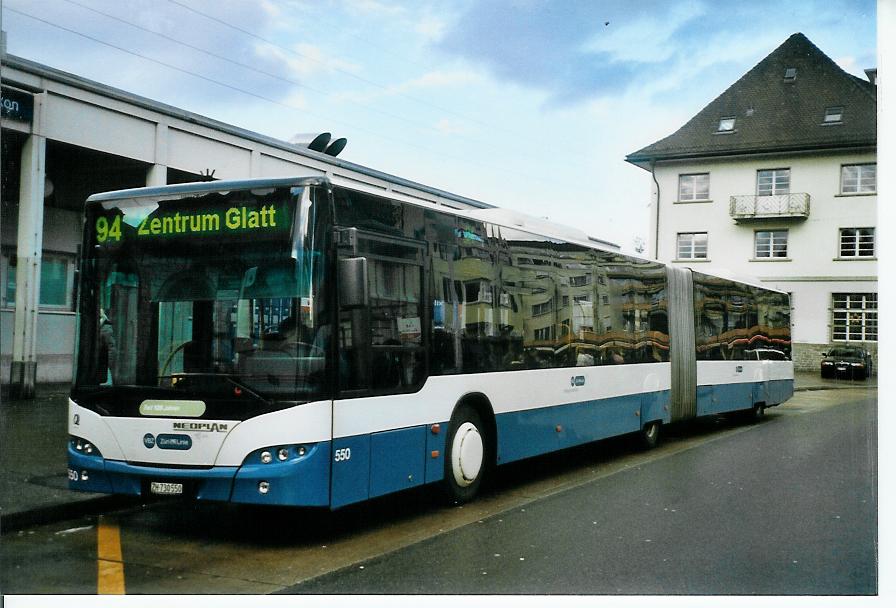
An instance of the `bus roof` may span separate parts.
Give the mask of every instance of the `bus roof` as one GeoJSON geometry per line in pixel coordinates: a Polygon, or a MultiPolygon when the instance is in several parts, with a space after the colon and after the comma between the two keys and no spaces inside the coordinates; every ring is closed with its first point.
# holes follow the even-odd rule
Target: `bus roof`
{"type": "Polygon", "coordinates": [[[221,192],[237,190],[249,190],[257,188],[271,188],[328,184],[326,177],[316,176],[309,177],[259,178],[236,180],[222,180],[144,187],[104,192],[91,195],[87,200],[87,204],[134,198],[147,198],[170,197],[200,193],[221,192]]]}
{"type": "MultiPolygon", "coordinates": [[[[92,194],[86,202],[90,204],[133,198],[162,198],[184,196],[200,193],[222,192],[263,188],[320,185],[336,185],[370,194],[391,198],[410,204],[434,209],[448,214],[493,224],[503,227],[522,231],[540,237],[554,239],[619,254],[637,260],[657,262],[667,266],[668,264],[633,254],[621,253],[615,244],[590,236],[578,229],[514,211],[496,207],[460,209],[441,204],[398,191],[382,191],[370,184],[341,179],[341,176],[302,176],[209,181],[136,188],[92,194]]],[[[781,293],[786,292],[763,285],[754,280],[700,273],[781,293]]]]}

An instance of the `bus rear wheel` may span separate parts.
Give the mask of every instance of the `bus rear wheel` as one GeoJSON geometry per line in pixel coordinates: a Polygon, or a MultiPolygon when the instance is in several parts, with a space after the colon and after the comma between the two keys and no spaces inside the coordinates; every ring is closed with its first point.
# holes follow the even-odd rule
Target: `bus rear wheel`
{"type": "Polygon", "coordinates": [[[762,420],[765,415],[765,411],[766,407],[764,403],[757,403],[750,411],[750,417],[753,422],[758,422],[762,420]]]}
{"type": "Polygon", "coordinates": [[[641,446],[645,449],[651,449],[657,446],[659,441],[661,424],[660,421],[652,421],[645,424],[640,433],[640,438],[641,446]]]}
{"type": "Polygon", "coordinates": [[[463,504],[473,499],[478,492],[488,466],[488,439],[481,418],[476,410],[463,404],[456,409],[450,423],[445,452],[445,466],[443,488],[449,501],[455,504],[463,504]]]}

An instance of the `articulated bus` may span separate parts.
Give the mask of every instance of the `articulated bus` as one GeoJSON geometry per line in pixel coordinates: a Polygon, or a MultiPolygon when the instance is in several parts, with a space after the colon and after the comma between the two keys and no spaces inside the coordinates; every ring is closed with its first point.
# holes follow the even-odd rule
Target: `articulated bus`
{"type": "Polygon", "coordinates": [[[613,436],[633,434],[651,448],[665,424],[737,410],[754,418],[793,395],[789,298],[785,293],[622,254],[586,238],[563,237],[503,218],[497,209],[451,209],[396,192],[376,191],[339,178],[310,177],[184,184],[91,195],[87,203],[79,293],[79,344],[69,412],[69,481],[73,490],[137,495],[172,494],[200,500],[336,508],[425,484],[439,485],[454,503],[472,499],[493,467],[613,436]]]}

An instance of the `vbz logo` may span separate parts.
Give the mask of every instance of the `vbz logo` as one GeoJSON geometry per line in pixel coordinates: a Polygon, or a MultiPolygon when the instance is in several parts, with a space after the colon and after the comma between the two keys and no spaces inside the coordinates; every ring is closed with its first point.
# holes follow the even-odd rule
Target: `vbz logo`
{"type": "Polygon", "coordinates": [[[579,376],[575,376],[571,377],[570,385],[574,387],[585,386],[585,376],[581,375],[579,376]]]}

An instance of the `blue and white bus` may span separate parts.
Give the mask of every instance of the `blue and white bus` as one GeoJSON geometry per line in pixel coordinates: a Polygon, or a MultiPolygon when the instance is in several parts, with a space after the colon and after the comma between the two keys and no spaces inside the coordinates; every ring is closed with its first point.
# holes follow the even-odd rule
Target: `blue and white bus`
{"type": "Polygon", "coordinates": [[[589,240],[538,233],[492,209],[454,210],[394,191],[374,192],[339,178],[307,177],[173,185],[96,194],[87,201],[79,299],[79,347],[69,415],[69,476],[71,489],[136,495],[173,494],[201,500],[336,508],[424,484],[439,484],[454,502],[470,501],[494,466],[613,436],[637,433],[648,447],[656,442],[663,424],[738,410],[755,417],[793,395],[788,294],[621,254],[589,240]]]}

